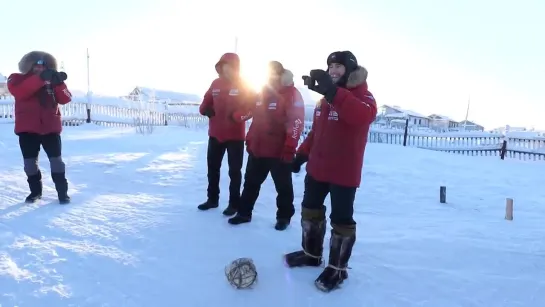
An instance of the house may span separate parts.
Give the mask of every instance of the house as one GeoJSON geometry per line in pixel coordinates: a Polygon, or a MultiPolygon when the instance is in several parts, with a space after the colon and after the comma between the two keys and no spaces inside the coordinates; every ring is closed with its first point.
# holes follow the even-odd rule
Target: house
{"type": "Polygon", "coordinates": [[[484,131],[484,127],[475,123],[471,121],[465,120],[464,120],[459,123],[459,130],[464,131],[484,131]]]}
{"type": "Polygon", "coordinates": [[[430,123],[430,118],[426,116],[416,112],[409,110],[405,110],[398,106],[383,105],[379,108],[378,112],[378,116],[381,120],[385,120],[390,126],[404,126],[407,119],[409,120],[409,126],[429,127],[430,123]]]}
{"type": "Polygon", "coordinates": [[[431,118],[430,119],[430,128],[440,131],[448,131],[453,129],[457,129],[459,126],[459,122],[456,121],[446,116],[437,114],[433,114],[427,117],[431,118]]]}
{"type": "Polygon", "coordinates": [[[161,90],[150,88],[137,86],[136,88],[132,90],[126,98],[134,101],[138,101],[142,97],[145,101],[165,102],[169,105],[193,105],[200,104],[202,100],[200,96],[192,94],[175,92],[173,91],[161,90]]]}
{"type": "Polygon", "coordinates": [[[8,90],[7,83],[7,78],[0,73],[0,99],[6,99],[11,96],[11,95],[8,90]]]}

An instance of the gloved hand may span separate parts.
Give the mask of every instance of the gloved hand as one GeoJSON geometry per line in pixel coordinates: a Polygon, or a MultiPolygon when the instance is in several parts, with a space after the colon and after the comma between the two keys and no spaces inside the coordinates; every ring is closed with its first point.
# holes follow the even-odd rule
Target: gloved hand
{"type": "Polygon", "coordinates": [[[292,163],[292,172],[295,173],[299,173],[301,169],[302,165],[308,161],[308,156],[303,154],[297,154],[296,153],[295,158],[292,163]]]}
{"type": "Polygon", "coordinates": [[[204,113],[204,115],[208,117],[209,118],[213,117],[214,115],[215,117],[215,111],[211,108],[207,109],[204,113]]]}
{"type": "Polygon", "coordinates": [[[40,73],[40,78],[44,81],[48,81],[52,86],[58,85],[65,81],[67,78],[67,74],[64,72],[59,72],[55,70],[51,69],[46,69],[40,73]]]}
{"type": "Polygon", "coordinates": [[[332,103],[337,92],[337,87],[334,83],[330,75],[326,71],[318,69],[310,71],[310,78],[316,81],[316,84],[310,84],[309,89],[321,94],[322,94],[328,103],[332,103]]]}
{"type": "Polygon", "coordinates": [[[281,158],[282,162],[287,163],[292,163],[295,155],[295,149],[291,148],[285,148],[282,154],[281,158]]]}

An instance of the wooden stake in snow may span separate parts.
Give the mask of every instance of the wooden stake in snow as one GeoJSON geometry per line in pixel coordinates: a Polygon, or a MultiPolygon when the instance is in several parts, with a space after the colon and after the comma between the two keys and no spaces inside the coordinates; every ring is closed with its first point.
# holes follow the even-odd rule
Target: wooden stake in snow
{"type": "Polygon", "coordinates": [[[446,186],[440,186],[440,203],[446,203],[446,186]]]}
{"type": "Polygon", "coordinates": [[[507,198],[506,201],[506,210],[505,219],[508,220],[513,220],[513,199],[509,198],[507,198]]]}

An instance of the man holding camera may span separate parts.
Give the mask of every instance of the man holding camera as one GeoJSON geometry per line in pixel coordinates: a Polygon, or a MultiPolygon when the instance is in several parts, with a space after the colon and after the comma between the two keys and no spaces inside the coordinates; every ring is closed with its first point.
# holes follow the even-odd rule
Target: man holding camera
{"type": "Polygon", "coordinates": [[[40,51],[32,51],[24,56],[18,64],[20,73],[13,73],[8,79],[8,88],[15,100],[15,133],[19,138],[19,143],[24,161],[24,170],[27,176],[30,192],[25,201],[30,204],[42,198],[42,175],[38,165],[40,146],[44,149],[50,162],[51,174],[58,195],[58,199],[61,204],[66,204],[70,202],[70,198],[67,193],[68,185],[65,175],[65,164],[62,159],[62,146],[61,137],[62,127],[61,114],[59,110],[59,104],[63,105],[70,102],[72,96],[64,82],[67,78],[66,73],[57,71],[57,61],[51,54],[40,51]]]}
{"type": "Polygon", "coordinates": [[[281,231],[287,228],[295,211],[293,202],[294,198],[292,179],[292,163],[301,134],[304,127],[304,103],[300,93],[294,86],[292,72],[284,68],[280,62],[272,61],[269,65],[269,81],[262,91],[253,113],[253,120],[246,138],[248,157],[243,191],[241,197],[241,203],[236,216],[229,219],[229,223],[235,225],[251,222],[253,208],[258,198],[261,187],[270,172],[277,192],[276,204],[277,208],[275,229],[281,231]]]}
{"type": "Polygon", "coordinates": [[[303,164],[307,163],[307,174],[305,178],[305,189],[302,204],[302,249],[285,255],[286,264],[290,267],[311,266],[319,267],[322,263],[324,236],[326,231],[325,199],[329,193],[331,200],[330,222],[332,227],[330,243],[329,262],[324,270],[315,281],[315,285],[321,290],[327,292],[337,288],[348,276],[347,272],[348,264],[356,238],[356,223],[353,218],[355,194],[360,184],[364,155],[369,129],[376,116],[377,108],[373,95],[367,90],[367,70],[358,64],[355,56],[350,51],[338,51],[331,54],[327,60],[328,70],[312,70],[309,76],[302,77],[309,89],[324,95],[315,108],[313,125],[307,137],[299,149],[293,164],[293,171],[298,172],[303,164]]]}
{"type": "Polygon", "coordinates": [[[256,95],[240,77],[240,63],[239,56],[234,53],[225,53],[215,66],[219,77],[213,81],[205,95],[199,109],[200,113],[209,118],[209,137],[207,155],[208,178],[207,201],[198,206],[198,210],[207,210],[219,207],[220,188],[219,187],[221,163],[227,151],[230,181],[229,190],[229,200],[228,207],[223,211],[223,215],[230,216],[236,214],[240,200],[240,190],[242,183],[242,170],[244,152],[245,128],[245,121],[251,118],[251,110],[255,104],[256,95]]]}

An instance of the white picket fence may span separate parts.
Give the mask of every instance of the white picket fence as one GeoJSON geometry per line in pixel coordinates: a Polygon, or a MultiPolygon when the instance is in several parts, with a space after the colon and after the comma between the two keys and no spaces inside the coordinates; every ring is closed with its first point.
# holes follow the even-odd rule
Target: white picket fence
{"type": "MultiPolygon", "coordinates": [[[[173,125],[191,128],[207,128],[208,122],[207,118],[199,114],[197,105],[171,106],[164,103],[144,103],[118,99],[113,100],[109,99],[102,100],[94,97],[92,103],[82,102],[82,99],[73,99],[76,101],[60,107],[63,117],[63,126],[79,126],[89,122],[94,124],[106,126],[138,126],[143,124],[153,126],[173,125]]],[[[507,140],[507,148],[505,158],[510,158],[531,161],[540,160],[545,162],[545,137],[524,137],[485,132],[457,132],[435,133],[412,130],[407,135],[406,145],[426,149],[475,156],[500,156],[503,140],[507,140]]],[[[396,145],[402,145],[404,140],[404,130],[384,128],[374,124],[370,130],[368,141],[372,143],[382,143],[396,145]]],[[[9,124],[14,124],[14,101],[0,100],[0,123],[9,124]]],[[[312,125],[311,117],[306,116],[305,127],[302,138],[305,138],[312,125]]]]}

